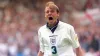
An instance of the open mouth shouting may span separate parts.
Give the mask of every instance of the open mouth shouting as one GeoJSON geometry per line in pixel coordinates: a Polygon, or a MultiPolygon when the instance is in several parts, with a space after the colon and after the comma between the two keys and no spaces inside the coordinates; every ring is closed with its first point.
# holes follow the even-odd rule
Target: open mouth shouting
{"type": "Polygon", "coordinates": [[[49,20],[53,20],[53,17],[49,17],[49,20]]]}

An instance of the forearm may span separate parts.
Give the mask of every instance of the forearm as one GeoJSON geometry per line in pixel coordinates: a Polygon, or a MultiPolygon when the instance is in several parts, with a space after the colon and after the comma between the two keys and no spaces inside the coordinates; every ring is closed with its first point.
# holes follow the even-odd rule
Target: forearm
{"type": "Polygon", "coordinates": [[[45,54],[43,53],[40,51],[39,51],[37,56],[43,56],[45,54]]]}
{"type": "Polygon", "coordinates": [[[78,47],[77,49],[76,47],[76,56],[84,56],[84,53],[82,49],[80,48],[82,47],[78,47]]]}

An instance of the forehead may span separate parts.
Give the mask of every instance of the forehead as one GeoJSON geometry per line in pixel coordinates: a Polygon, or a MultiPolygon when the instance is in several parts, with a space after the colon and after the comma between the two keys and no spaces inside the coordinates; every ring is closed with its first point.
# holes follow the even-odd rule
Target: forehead
{"type": "Polygon", "coordinates": [[[56,8],[52,7],[45,7],[45,11],[49,11],[48,10],[52,11],[56,11],[56,8]]]}

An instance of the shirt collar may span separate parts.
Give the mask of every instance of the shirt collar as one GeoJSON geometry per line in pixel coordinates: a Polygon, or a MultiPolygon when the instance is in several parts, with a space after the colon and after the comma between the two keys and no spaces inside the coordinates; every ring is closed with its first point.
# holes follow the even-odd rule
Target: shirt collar
{"type": "Polygon", "coordinates": [[[48,24],[48,22],[46,26],[48,27],[46,28],[48,28],[53,32],[54,32],[58,25],[59,21],[58,19],[57,22],[53,27],[50,27],[48,24]]]}

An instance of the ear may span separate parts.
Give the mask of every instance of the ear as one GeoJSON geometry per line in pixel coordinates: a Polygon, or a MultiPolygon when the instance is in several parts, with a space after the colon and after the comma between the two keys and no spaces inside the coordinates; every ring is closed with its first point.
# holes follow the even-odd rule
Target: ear
{"type": "Polygon", "coordinates": [[[45,17],[46,19],[46,14],[45,17]]]}
{"type": "Polygon", "coordinates": [[[45,18],[47,18],[46,13],[45,16],[44,14],[45,18]]]}
{"type": "Polygon", "coordinates": [[[45,16],[45,20],[46,19],[49,17],[45,16]]]}
{"type": "Polygon", "coordinates": [[[57,16],[59,17],[59,12],[57,16]]]}

